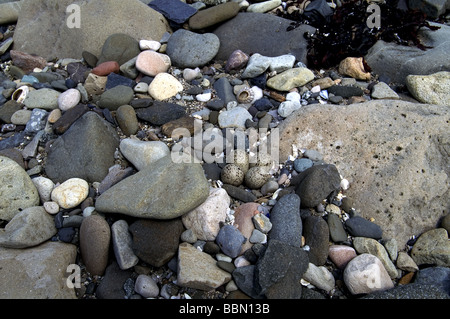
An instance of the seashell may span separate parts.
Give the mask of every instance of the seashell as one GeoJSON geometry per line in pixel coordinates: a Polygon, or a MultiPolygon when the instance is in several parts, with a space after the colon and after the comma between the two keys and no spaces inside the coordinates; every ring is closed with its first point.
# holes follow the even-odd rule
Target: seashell
{"type": "Polygon", "coordinates": [[[23,103],[26,97],[28,96],[30,89],[28,86],[22,86],[13,92],[13,93],[11,97],[12,99],[19,103],[23,103]]]}
{"type": "Polygon", "coordinates": [[[237,94],[237,101],[242,104],[247,104],[251,103],[254,99],[254,92],[251,88],[247,87],[242,88],[237,94]]]}

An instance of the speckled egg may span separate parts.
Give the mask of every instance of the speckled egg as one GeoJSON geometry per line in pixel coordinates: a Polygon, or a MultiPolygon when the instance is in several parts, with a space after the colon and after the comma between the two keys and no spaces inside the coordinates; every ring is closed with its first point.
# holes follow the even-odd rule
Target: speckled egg
{"type": "Polygon", "coordinates": [[[255,166],[251,168],[250,168],[245,175],[245,183],[249,188],[254,189],[258,189],[262,187],[268,180],[270,177],[269,171],[269,167],[261,166],[255,166]]]}
{"type": "Polygon", "coordinates": [[[249,159],[248,155],[246,151],[242,149],[235,149],[233,153],[233,158],[234,162],[232,162],[242,170],[244,174],[248,171],[249,167],[249,159]]]}
{"type": "Polygon", "coordinates": [[[236,186],[238,186],[242,184],[244,180],[245,175],[244,173],[237,165],[233,164],[228,164],[222,169],[221,176],[222,182],[226,184],[230,184],[236,186]]]}

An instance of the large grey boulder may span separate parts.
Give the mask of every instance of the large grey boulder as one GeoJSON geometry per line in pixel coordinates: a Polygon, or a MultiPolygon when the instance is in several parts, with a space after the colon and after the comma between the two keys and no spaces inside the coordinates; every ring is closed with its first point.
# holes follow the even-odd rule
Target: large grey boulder
{"type": "Polygon", "coordinates": [[[286,54],[293,54],[297,60],[306,64],[307,46],[307,41],[303,36],[305,32],[314,32],[316,29],[308,25],[303,25],[291,31],[286,31],[292,21],[269,14],[246,12],[241,12],[235,17],[222,24],[212,32],[219,37],[221,46],[215,59],[225,61],[228,59],[232,52],[238,49],[248,54],[258,53],[262,55],[271,57],[280,56],[286,54]]]}
{"type": "Polygon", "coordinates": [[[425,231],[436,227],[441,217],[445,216],[449,210],[449,169],[450,135],[448,131],[448,124],[450,117],[447,106],[421,104],[392,100],[374,100],[366,103],[347,105],[317,105],[305,106],[291,115],[279,126],[280,144],[280,160],[285,161],[292,152],[292,144],[301,149],[315,149],[323,155],[325,162],[335,165],[342,176],[350,182],[350,188],[343,193],[353,199],[355,209],[366,219],[373,217],[375,222],[383,229],[383,238],[395,238],[402,248],[412,235],[418,236],[425,231]]]}
{"type": "Polygon", "coordinates": [[[106,3],[100,0],[32,0],[23,2],[18,17],[16,30],[14,34],[14,49],[39,55],[47,59],[56,57],[63,58],[74,58],[81,59],[84,49],[99,57],[104,41],[113,33],[124,33],[133,37],[137,40],[150,38],[158,41],[166,31],[171,30],[164,16],[138,0],[110,0],[106,3]],[[75,22],[77,11],[72,11],[70,5],[78,5],[80,21],[79,27],[72,27],[71,22],[75,22]]]}
{"type": "Polygon", "coordinates": [[[450,49],[450,26],[434,23],[429,24],[440,27],[439,30],[434,31],[424,28],[419,31],[419,38],[424,45],[433,47],[426,50],[422,50],[414,46],[404,46],[393,43],[388,43],[381,40],[377,41],[373,47],[368,52],[365,57],[367,63],[375,74],[388,76],[390,81],[405,84],[406,78],[409,74],[420,75],[427,75],[442,71],[450,71],[450,59],[448,59],[448,53],[450,49]]]}

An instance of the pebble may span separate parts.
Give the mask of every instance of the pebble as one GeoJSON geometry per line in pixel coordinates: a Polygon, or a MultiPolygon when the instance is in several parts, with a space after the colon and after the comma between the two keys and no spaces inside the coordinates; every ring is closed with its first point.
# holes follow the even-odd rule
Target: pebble
{"type": "Polygon", "coordinates": [[[245,130],[246,128],[245,123],[247,119],[251,120],[252,118],[251,114],[243,107],[236,107],[230,110],[220,112],[218,119],[218,121],[220,128],[239,128],[245,130]]]}
{"type": "MultiPolygon", "coordinates": [[[[49,114],[47,120],[50,124],[54,124],[61,118],[62,114],[61,110],[59,109],[54,109],[56,110],[52,110],[49,114]]],[[[31,117],[31,114],[30,115],[31,117]]]]}
{"type": "Polygon", "coordinates": [[[220,188],[212,188],[207,199],[200,205],[191,211],[182,216],[182,221],[185,228],[192,232],[195,237],[200,240],[210,241],[214,241],[220,230],[220,224],[225,222],[230,203],[230,198],[225,190],[220,188]]]}
{"type": "Polygon", "coordinates": [[[186,229],[181,235],[180,239],[184,242],[186,242],[190,244],[194,244],[198,239],[197,237],[192,230],[193,229],[186,229]]]}
{"type": "Polygon", "coordinates": [[[158,73],[150,84],[149,86],[148,93],[156,100],[161,101],[166,100],[174,96],[183,90],[183,86],[175,77],[170,74],[166,73],[158,73]]]}
{"type": "Polygon", "coordinates": [[[146,83],[144,82],[140,82],[133,88],[136,93],[147,93],[148,91],[149,85],[146,83]]]}
{"type": "Polygon", "coordinates": [[[36,108],[37,109],[33,109],[31,115],[30,119],[27,123],[24,132],[31,134],[36,133],[44,129],[45,128],[46,120],[48,116],[48,112],[42,109],[36,108]]]}
{"type": "Polygon", "coordinates": [[[256,229],[265,234],[269,233],[269,232],[272,228],[272,224],[269,218],[263,214],[261,213],[259,213],[253,216],[253,222],[255,226],[256,229]]]}
{"type": "Polygon", "coordinates": [[[269,1],[265,1],[257,3],[251,4],[246,10],[247,12],[264,13],[276,8],[277,7],[281,5],[281,0],[267,0],[269,1]]]}
{"type": "Polygon", "coordinates": [[[289,91],[294,88],[302,86],[308,83],[314,79],[314,75],[312,71],[306,68],[292,68],[281,73],[271,78],[267,82],[268,87],[278,91],[289,91]]]}
{"type": "Polygon", "coordinates": [[[159,53],[151,50],[147,50],[140,53],[137,57],[136,63],[135,65],[136,69],[146,75],[151,76],[155,76],[160,73],[166,73],[171,65],[171,60],[169,56],[165,54],[159,53]]]}
{"type": "Polygon", "coordinates": [[[234,198],[244,202],[244,203],[253,202],[258,199],[255,195],[250,192],[245,190],[246,189],[241,188],[228,184],[224,184],[222,187],[226,190],[229,195],[234,198]]]}
{"type": "Polygon", "coordinates": [[[92,215],[84,218],[80,228],[80,250],[83,261],[86,266],[86,270],[92,275],[103,275],[108,264],[109,251],[111,235],[110,227],[104,218],[98,215],[92,215]]]}
{"type": "Polygon", "coordinates": [[[122,131],[126,136],[130,136],[136,134],[139,129],[139,125],[135,110],[132,106],[128,105],[122,105],[117,109],[116,114],[116,118],[119,126],[122,131]]]}
{"type": "Polygon", "coordinates": [[[52,110],[58,108],[58,98],[61,93],[55,90],[47,88],[42,88],[42,89],[30,91],[23,102],[27,108],[32,109],[37,108],[45,110],[52,110]]]}
{"type": "Polygon", "coordinates": [[[450,72],[446,71],[442,71],[433,74],[427,75],[408,75],[406,78],[406,85],[409,91],[414,98],[423,103],[432,104],[444,105],[448,105],[448,102],[450,99],[449,89],[450,85],[450,72]]]}
{"type": "Polygon", "coordinates": [[[415,263],[419,266],[427,264],[446,267],[450,267],[450,241],[448,241],[448,232],[443,228],[437,228],[425,232],[419,236],[413,247],[411,251],[411,256],[415,263]]]}
{"type": "Polygon", "coordinates": [[[330,236],[331,240],[335,243],[340,243],[345,242],[348,238],[348,236],[340,219],[339,216],[333,213],[329,213],[331,214],[328,214],[327,223],[329,228],[330,236]]]}
{"type": "Polygon", "coordinates": [[[35,206],[24,209],[18,213],[9,221],[0,234],[0,247],[13,248],[26,248],[38,245],[46,241],[56,234],[57,230],[52,216],[48,214],[42,206],[35,206]]]}
{"type": "Polygon", "coordinates": [[[298,195],[294,194],[287,194],[279,199],[272,209],[271,212],[270,222],[272,223],[272,227],[269,233],[269,240],[277,240],[293,246],[300,247],[302,242],[303,223],[300,214],[300,199],[298,195]]]}
{"type": "Polygon", "coordinates": [[[381,262],[377,257],[370,254],[365,253],[355,257],[349,262],[345,268],[343,276],[344,282],[352,295],[366,294],[393,288],[394,285],[389,275],[381,262]]]}
{"type": "Polygon", "coordinates": [[[319,289],[326,291],[328,293],[332,291],[335,287],[335,279],[332,273],[328,269],[323,266],[317,267],[314,263],[309,263],[306,271],[303,275],[303,279],[307,281],[319,289]]]}
{"type": "Polygon", "coordinates": [[[225,66],[225,70],[228,74],[232,71],[237,71],[245,67],[249,60],[249,56],[247,54],[240,50],[236,50],[231,53],[231,54],[228,59],[225,66]]]}
{"type": "Polygon", "coordinates": [[[344,245],[331,245],[329,248],[329,252],[328,254],[330,259],[338,268],[343,270],[349,262],[351,260],[357,256],[355,249],[352,247],[344,245]]]}
{"type": "Polygon", "coordinates": [[[58,95],[58,106],[61,111],[66,111],[72,108],[78,104],[80,102],[81,98],[81,94],[79,90],[75,89],[70,89],[58,95]]]}
{"type": "Polygon", "coordinates": [[[385,269],[388,273],[390,277],[394,279],[398,277],[398,271],[395,266],[390,259],[388,254],[383,245],[374,239],[361,237],[357,237],[353,239],[353,245],[355,249],[359,254],[368,253],[377,257],[382,263],[385,269]]]}
{"type": "Polygon", "coordinates": [[[382,230],[380,226],[362,217],[358,216],[354,216],[345,222],[345,226],[348,232],[351,236],[358,237],[366,237],[376,239],[382,239],[382,230]]]}
{"type": "Polygon", "coordinates": [[[111,225],[111,236],[113,249],[117,262],[121,270],[133,268],[139,261],[138,257],[134,253],[132,247],[132,238],[130,233],[128,229],[128,223],[124,220],[118,220],[111,225]]]}
{"type": "Polygon", "coordinates": [[[307,158],[298,158],[294,160],[294,169],[299,173],[313,166],[313,162],[311,159],[307,158]]]}
{"type": "Polygon", "coordinates": [[[65,209],[73,208],[77,206],[87,198],[89,190],[89,185],[85,180],[78,178],[72,178],[67,180],[58,186],[53,189],[51,193],[51,199],[57,203],[61,207],[65,209]]]}
{"type": "Polygon", "coordinates": [[[149,276],[142,274],[136,278],[134,289],[134,290],[143,297],[146,298],[156,298],[159,294],[160,291],[158,286],[156,282],[149,276]]]}
{"type": "MultiPolygon", "coordinates": [[[[1,105],[0,112],[0,120],[1,120],[6,123],[12,123],[12,118],[16,112],[20,111],[22,109],[21,104],[13,100],[11,100],[1,105]]],[[[1,96],[0,94],[0,98],[1,100],[1,96]]],[[[2,103],[4,102],[0,102],[0,104],[2,103]]],[[[16,124],[18,123],[14,123],[12,124],[16,124]]]]}
{"type": "MultiPolygon", "coordinates": [[[[251,264],[244,256],[240,256],[236,258],[235,257],[234,264],[236,268],[240,267],[249,266],[251,264]]],[[[234,272],[234,269],[233,270],[234,272]]],[[[232,274],[232,271],[231,272],[232,274]]]]}
{"type": "Polygon", "coordinates": [[[123,85],[119,85],[107,90],[101,94],[100,99],[97,104],[101,108],[105,108],[111,111],[116,111],[120,106],[124,105],[128,105],[133,98],[134,97],[134,93],[133,89],[127,86],[123,85]]]}
{"type": "Polygon", "coordinates": [[[205,33],[201,34],[182,29],[179,29],[174,32],[168,40],[166,52],[172,61],[172,64],[180,68],[193,68],[202,66],[208,63],[217,55],[220,45],[220,40],[214,33],[205,33]]]}
{"type": "Polygon", "coordinates": [[[205,29],[212,26],[219,24],[219,23],[230,19],[237,15],[240,9],[239,3],[234,2],[230,2],[226,3],[222,3],[199,11],[191,17],[189,19],[189,25],[190,29],[194,30],[198,30],[205,29]]]}
{"type": "Polygon", "coordinates": [[[142,141],[137,139],[129,138],[124,138],[120,143],[119,149],[125,158],[129,161],[135,166],[137,170],[141,170],[147,167],[153,163],[166,156],[170,155],[170,150],[166,144],[160,141],[142,141]]]}
{"type": "Polygon", "coordinates": [[[257,243],[264,244],[267,242],[267,235],[260,231],[256,229],[254,229],[249,239],[249,242],[255,244],[257,243]]]}
{"type": "Polygon", "coordinates": [[[216,238],[216,242],[219,246],[223,253],[233,258],[237,257],[241,251],[241,246],[245,243],[246,239],[239,230],[235,227],[231,225],[225,225],[220,229],[216,238]]]}
{"type": "Polygon", "coordinates": [[[228,164],[222,169],[221,174],[221,179],[224,183],[236,186],[238,186],[242,184],[244,180],[245,175],[243,171],[242,171],[240,167],[234,164],[228,164]]]}
{"type": "Polygon", "coordinates": [[[102,63],[101,63],[92,69],[92,73],[98,76],[106,76],[110,74],[111,73],[119,73],[120,67],[117,61],[107,61],[102,63]]]}
{"type": "Polygon", "coordinates": [[[277,182],[273,180],[270,180],[264,184],[261,188],[261,193],[265,196],[269,194],[273,194],[277,190],[279,185],[278,184],[277,182]]]}
{"type": "Polygon", "coordinates": [[[198,78],[201,78],[202,76],[200,69],[198,67],[194,69],[189,68],[185,68],[183,71],[183,78],[187,81],[189,82],[198,78]]]}
{"type": "Polygon", "coordinates": [[[253,247],[253,243],[248,240],[251,236],[255,228],[253,221],[253,216],[258,213],[259,204],[255,203],[244,203],[235,209],[234,215],[234,225],[246,239],[245,243],[242,246],[240,254],[242,254],[246,251],[253,247]]]}
{"type": "Polygon", "coordinates": [[[43,203],[43,206],[47,213],[52,214],[50,215],[55,215],[59,212],[60,208],[58,204],[57,203],[52,201],[48,201],[43,203]]]}
{"type": "Polygon", "coordinates": [[[415,272],[419,271],[419,268],[412,258],[405,252],[402,251],[398,253],[398,257],[396,261],[396,265],[399,269],[410,272],[415,272]]]}
{"type": "Polygon", "coordinates": [[[151,40],[140,40],[139,43],[140,49],[143,51],[148,50],[157,51],[161,48],[161,44],[159,41],[151,40]]]}
{"type": "Polygon", "coordinates": [[[40,197],[40,199],[42,203],[47,202],[51,200],[51,195],[55,185],[51,180],[47,178],[42,176],[39,176],[32,179],[33,184],[35,185],[40,197]]]}
{"type": "Polygon", "coordinates": [[[329,234],[329,230],[327,222],[321,217],[317,216],[309,216],[304,219],[303,224],[303,235],[305,238],[305,244],[310,247],[309,255],[310,262],[318,266],[324,265],[328,256],[329,246],[328,244],[330,235],[329,234]]]}
{"type": "Polygon", "coordinates": [[[389,87],[389,85],[383,82],[380,82],[373,86],[371,94],[371,97],[375,99],[400,99],[397,93],[389,87]]]}

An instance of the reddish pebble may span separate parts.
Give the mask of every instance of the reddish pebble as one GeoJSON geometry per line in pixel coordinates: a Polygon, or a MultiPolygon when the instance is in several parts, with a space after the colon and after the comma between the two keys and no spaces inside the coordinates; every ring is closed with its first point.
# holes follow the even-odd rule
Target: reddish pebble
{"type": "Polygon", "coordinates": [[[356,252],[354,248],[348,246],[342,245],[332,245],[329,249],[329,257],[334,264],[340,269],[344,269],[348,262],[354,258],[355,256],[356,258],[356,252]]]}
{"type": "Polygon", "coordinates": [[[93,69],[92,68],[92,73],[98,76],[106,76],[110,74],[111,73],[118,73],[119,71],[120,66],[119,66],[118,62],[114,61],[108,61],[100,64],[93,69]]]}

